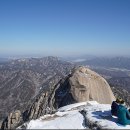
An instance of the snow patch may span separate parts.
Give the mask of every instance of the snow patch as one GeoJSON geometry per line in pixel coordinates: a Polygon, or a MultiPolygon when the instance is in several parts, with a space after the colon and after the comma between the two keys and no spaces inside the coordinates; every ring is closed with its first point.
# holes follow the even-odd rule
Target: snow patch
{"type": "Polygon", "coordinates": [[[80,102],[82,103],[77,103],[65,106],[58,109],[58,111],[62,111],[61,112],[65,111],[69,111],[75,108],[80,107],[87,105],[87,102],[80,102]]]}
{"type": "Polygon", "coordinates": [[[66,112],[57,112],[54,117],[49,119],[49,118],[46,120],[42,120],[46,118],[41,117],[40,119],[35,120],[31,120],[27,126],[27,129],[84,129],[86,128],[83,124],[84,119],[82,115],[83,114],[81,114],[77,111],[70,111],[66,112]]]}

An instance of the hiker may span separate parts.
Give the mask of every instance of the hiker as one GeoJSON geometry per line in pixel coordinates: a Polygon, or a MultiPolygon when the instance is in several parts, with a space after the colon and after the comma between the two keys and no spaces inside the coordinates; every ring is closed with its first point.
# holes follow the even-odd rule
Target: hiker
{"type": "Polygon", "coordinates": [[[117,111],[119,107],[119,105],[122,100],[121,98],[117,98],[116,101],[113,101],[111,107],[111,113],[113,116],[117,116],[117,111]]]}
{"type": "Polygon", "coordinates": [[[122,100],[120,103],[117,113],[118,121],[119,124],[126,125],[130,125],[130,113],[125,106],[125,102],[122,100]]]}

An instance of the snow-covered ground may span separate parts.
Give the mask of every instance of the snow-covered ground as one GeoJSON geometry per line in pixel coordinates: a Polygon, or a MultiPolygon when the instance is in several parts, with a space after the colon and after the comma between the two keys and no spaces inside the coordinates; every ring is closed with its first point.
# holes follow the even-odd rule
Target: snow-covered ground
{"type": "Polygon", "coordinates": [[[43,116],[36,120],[32,120],[28,123],[26,123],[27,127],[25,128],[30,129],[85,129],[90,127],[90,128],[94,126],[95,128],[108,129],[130,129],[130,125],[124,126],[121,125],[117,123],[117,119],[116,117],[112,117],[111,115],[110,108],[111,110],[111,105],[107,104],[98,104],[97,102],[93,101],[88,101],[90,102],[85,102],[73,104],[60,108],[56,113],[51,115],[47,115],[43,116]],[[83,110],[84,114],[82,113],[81,115],[81,110],[83,110]]]}
{"type": "Polygon", "coordinates": [[[83,123],[84,117],[83,119],[82,113],[81,115],[78,111],[74,110],[76,111],[60,112],[58,112],[52,116],[49,116],[49,115],[45,117],[44,116],[39,119],[35,120],[31,120],[28,125],[27,128],[28,129],[85,129],[85,127],[83,123]]]}
{"type": "Polygon", "coordinates": [[[99,128],[106,129],[130,129],[130,125],[124,126],[117,123],[117,117],[111,116],[111,105],[105,104],[97,104],[99,105],[86,106],[85,110],[86,112],[86,121],[87,119],[89,125],[89,123],[96,124],[99,128]]]}

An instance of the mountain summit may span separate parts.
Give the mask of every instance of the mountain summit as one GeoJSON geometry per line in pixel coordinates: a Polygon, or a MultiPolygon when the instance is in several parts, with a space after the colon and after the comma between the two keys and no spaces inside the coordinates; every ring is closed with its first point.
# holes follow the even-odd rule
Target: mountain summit
{"type": "Polygon", "coordinates": [[[91,101],[96,101],[100,103],[107,104],[111,104],[114,99],[115,101],[115,98],[109,85],[105,79],[95,72],[83,66],[76,68],[66,80],[61,84],[60,85],[56,91],[55,99],[55,103],[57,107],[57,108],[70,104],[78,102],[91,101]]]}
{"type": "Polygon", "coordinates": [[[60,80],[57,84],[53,86],[48,90],[42,92],[33,100],[32,105],[30,105],[26,111],[22,113],[22,112],[17,110],[10,113],[8,117],[3,121],[2,126],[3,129],[7,128],[10,129],[15,128],[27,121],[34,119],[36,119],[43,115],[55,113],[60,107],[68,105],[74,103],[86,101],[96,101],[100,103],[109,104],[111,104],[114,99],[115,101],[115,98],[110,88],[110,87],[104,78],[103,78],[99,75],[93,71],[83,66],[81,67],[76,68],[65,78],[60,80]]]}
{"type": "Polygon", "coordinates": [[[100,103],[111,104],[111,102],[115,99],[113,94],[111,90],[109,85],[104,78],[103,78],[95,72],[85,67],[79,67],[73,74],[71,78],[70,76],[69,82],[71,86],[71,92],[74,98],[77,102],[80,102],[94,100],[100,103]]]}

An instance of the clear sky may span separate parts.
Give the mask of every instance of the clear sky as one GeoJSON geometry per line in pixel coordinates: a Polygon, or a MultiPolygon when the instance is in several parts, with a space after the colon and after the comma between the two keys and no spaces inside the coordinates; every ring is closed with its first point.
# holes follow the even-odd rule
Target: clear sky
{"type": "Polygon", "coordinates": [[[130,55],[130,0],[0,0],[0,56],[23,55],[58,55],[56,56],[73,55],[87,54],[96,55],[130,55]]]}

